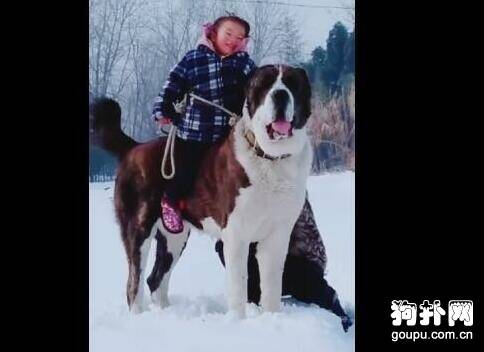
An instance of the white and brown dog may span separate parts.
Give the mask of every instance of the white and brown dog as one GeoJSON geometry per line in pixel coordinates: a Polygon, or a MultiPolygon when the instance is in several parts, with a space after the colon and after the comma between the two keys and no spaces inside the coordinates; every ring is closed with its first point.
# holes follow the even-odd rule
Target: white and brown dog
{"type": "Polygon", "coordinates": [[[304,204],[306,184],[310,169],[312,154],[305,127],[310,111],[311,87],[304,69],[280,65],[267,65],[257,69],[246,87],[246,98],[242,116],[227,138],[211,148],[202,163],[193,194],[187,200],[182,213],[186,228],[182,234],[171,234],[165,230],[159,219],[160,200],[165,182],[160,176],[161,156],[166,140],[162,138],[141,145],[124,134],[120,127],[120,109],[117,103],[108,99],[100,99],[91,106],[91,122],[95,133],[94,140],[120,157],[115,190],[115,207],[129,264],[127,298],[130,309],[135,312],[143,310],[143,280],[146,261],[153,237],[157,240],[156,261],[147,281],[154,302],[164,306],[168,304],[168,286],[170,275],[187,242],[191,225],[222,240],[227,274],[227,294],[229,310],[244,318],[247,299],[247,261],[250,243],[257,242],[257,258],[259,265],[261,295],[260,304],[265,311],[278,311],[280,307],[283,269],[292,230],[304,204]]]}

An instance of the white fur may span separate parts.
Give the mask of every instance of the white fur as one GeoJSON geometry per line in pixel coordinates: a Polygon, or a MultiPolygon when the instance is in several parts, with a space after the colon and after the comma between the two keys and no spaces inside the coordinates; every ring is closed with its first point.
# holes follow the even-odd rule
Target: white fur
{"type": "Polygon", "coordinates": [[[282,141],[273,144],[274,150],[271,154],[279,155],[291,153],[291,157],[279,160],[270,160],[256,156],[244,136],[245,130],[254,126],[246,113],[243,118],[235,127],[235,140],[234,144],[236,156],[247,174],[251,185],[240,190],[240,195],[236,198],[235,207],[228,219],[226,228],[222,230],[222,236],[227,273],[227,289],[229,309],[236,312],[240,317],[245,317],[245,303],[247,299],[247,266],[248,250],[250,242],[258,242],[257,255],[259,265],[261,284],[261,306],[266,311],[275,311],[279,310],[282,287],[282,274],[291,232],[303,206],[305,197],[306,181],[309,174],[311,162],[311,148],[304,128],[289,144],[282,141]]]}
{"type": "Polygon", "coordinates": [[[173,259],[169,271],[164,275],[159,287],[151,293],[152,302],[162,308],[168,306],[169,304],[168,296],[169,282],[173,269],[181,255],[182,250],[188,239],[189,233],[191,226],[188,222],[184,221],[184,232],[177,234],[172,234],[165,229],[160,219],[155,223],[154,230],[158,229],[167,240],[167,252],[172,253],[173,259]]]}
{"type": "Polygon", "coordinates": [[[202,220],[201,223],[203,230],[203,232],[210,236],[215,238],[216,239],[220,239],[221,237],[222,230],[221,228],[212,217],[209,217],[202,220]]]}

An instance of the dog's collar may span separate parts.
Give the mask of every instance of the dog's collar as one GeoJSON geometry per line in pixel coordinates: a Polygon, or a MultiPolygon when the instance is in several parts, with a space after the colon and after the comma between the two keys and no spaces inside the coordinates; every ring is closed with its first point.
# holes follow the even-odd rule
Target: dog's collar
{"type": "Polygon", "coordinates": [[[286,158],[290,156],[292,155],[290,154],[284,154],[280,156],[272,156],[264,152],[259,146],[255,138],[254,134],[251,130],[247,130],[244,134],[244,136],[252,149],[254,150],[257,156],[270,160],[278,160],[286,158]]]}

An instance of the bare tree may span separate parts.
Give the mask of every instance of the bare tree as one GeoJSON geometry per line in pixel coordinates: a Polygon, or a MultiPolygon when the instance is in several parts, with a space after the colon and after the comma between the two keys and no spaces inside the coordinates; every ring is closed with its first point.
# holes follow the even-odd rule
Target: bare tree
{"type": "Polygon", "coordinates": [[[286,15],[283,19],[282,25],[285,29],[285,33],[282,37],[279,46],[279,53],[280,61],[288,64],[295,65],[302,61],[302,46],[303,46],[300,33],[299,31],[300,25],[296,22],[295,17],[286,15]]]}
{"type": "Polygon", "coordinates": [[[260,64],[263,59],[272,58],[278,58],[279,49],[284,35],[284,14],[287,14],[280,7],[272,3],[266,1],[262,1],[257,3],[242,3],[240,6],[240,15],[250,23],[252,29],[251,32],[252,41],[251,50],[251,56],[256,64],[260,64]]]}
{"type": "Polygon", "coordinates": [[[147,27],[150,32],[150,41],[158,55],[163,59],[163,64],[168,71],[176,64],[187,51],[193,48],[200,33],[203,19],[202,14],[206,14],[206,3],[194,0],[183,0],[175,2],[169,0],[165,0],[152,5],[150,17],[146,18],[147,22],[147,27]]]}
{"type": "Polygon", "coordinates": [[[143,2],[136,0],[91,0],[89,5],[90,9],[90,42],[89,65],[90,71],[89,84],[91,93],[96,96],[109,94],[113,96],[117,96],[123,88],[128,78],[128,59],[130,46],[126,38],[127,27],[134,18],[136,11],[143,2]]]}
{"type": "Polygon", "coordinates": [[[294,63],[298,61],[302,50],[302,43],[298,24],[295,19],[297,17],[287,8],[283,8],[267,0],[263,0],[255,3],[241,2],[232,8],[234,12],[248,21],[251,26],[251,43],[249,47],[249,52],[255,63],[259,65],[265,62],[271,62],[280,61],[290,63],[294,63]]]}

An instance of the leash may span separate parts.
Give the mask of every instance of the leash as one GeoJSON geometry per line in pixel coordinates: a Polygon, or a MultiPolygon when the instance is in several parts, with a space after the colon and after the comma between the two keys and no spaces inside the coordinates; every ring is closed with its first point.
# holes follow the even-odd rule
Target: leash
{"type": "Polygon", "coordinates": [[[229,124],[232,128],[236,123],[241,117],[241,116],[236,114],[232,112],[220,105],[212,102],[201,97],[193,93],[189,93],[189,96],[193,97],[193,98],[215,107],[225,112],[230,116],[229,123],[229,124]]]}
{"type": "MultiPolygon", "coordinates": [[[[175,142],[177,127],[174,125],[172,125],[168,134],[167,141],[164,150],[161,167],[161,173],[164,179],[168,180],[173,178],[175,174],[175,163],[174,158],[175,142]],[[169,154],[171,169],[171,173],[167,174],[165,171],[165,167],[168,157],[169,154]]],[[[229,124],[232,128],[242,116],[236,114],[232,112],[220,105],[212,102],[201,97],[193,93],[189,93],[185,95],[183,100],[179,102],[173,103],[175,111],[180,114],[185,114],[187,95],[204,103],[215,107],[225,112],[230,116],[229,124]]]]}
{"type": "Polygon", "coordinates": [[[174,125],[172,125],[168,135],[164,151],[161,168],[161,173],[164,179],[168,180],[173,178],[175,174],[174,149],[175,151],[175,140],[177,127],[174,125]],[[166,174],[165,169],[165,165],[167,160],[168,152],[170,156],[171,172],[170,174],[166,174]]]}

